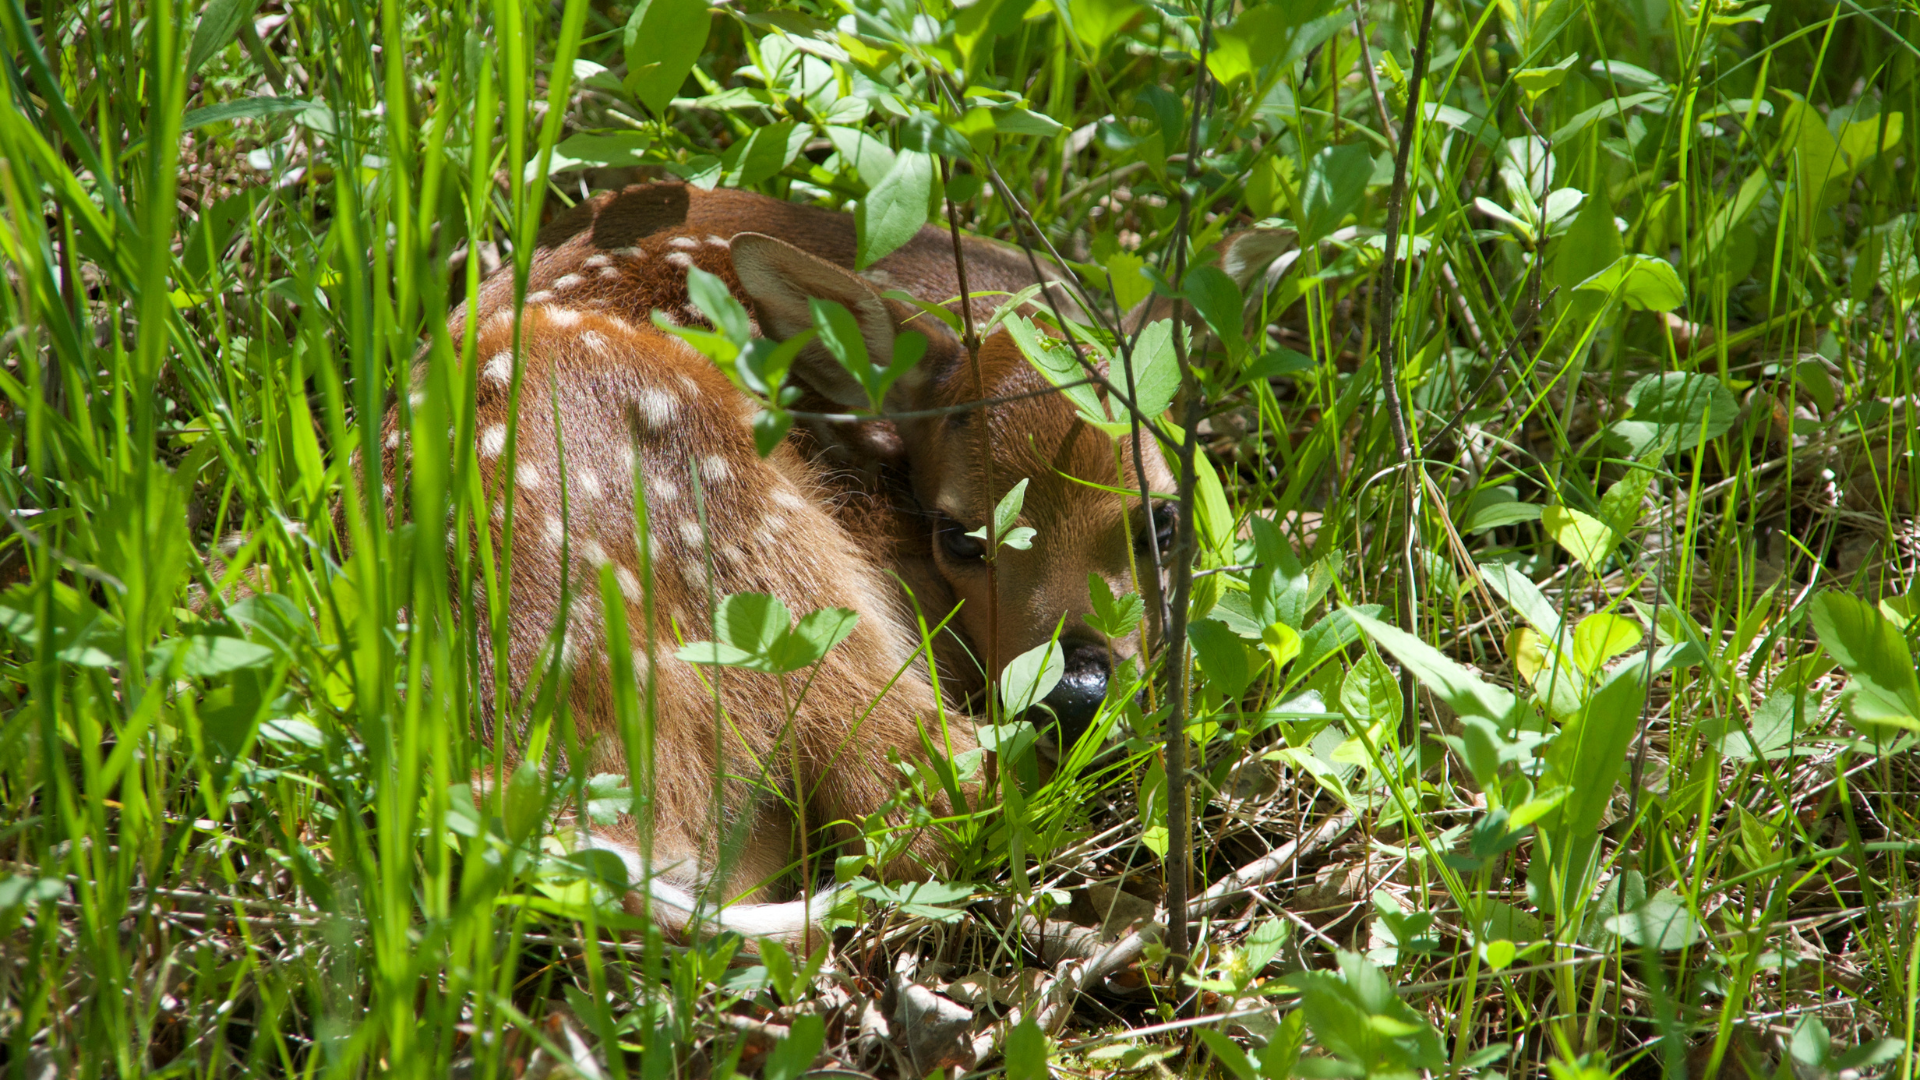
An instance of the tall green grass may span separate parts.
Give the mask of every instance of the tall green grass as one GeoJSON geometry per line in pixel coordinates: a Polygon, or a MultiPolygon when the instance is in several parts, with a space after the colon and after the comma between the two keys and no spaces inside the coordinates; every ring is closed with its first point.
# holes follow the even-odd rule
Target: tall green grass
{"type": "MultiPolygon", "coordinates": [[[[485,251],[523,274],[540,221],[599,179],[674,175],[859,210],[868,255],[934,211],[977,233],[1050,244],[1119,309],[1159,289],[1184,296],[1215,333],[1189,366],[1201,441],[1190,739],[1196,887],[1343,808],[1363,826],[1197,933],[1187,981],[1147,976],[1053,1033],[1053,1062],[1072,1071],[1157,1067],[1275,1080],[1287,1075],[1911,1072],[1920,982],[1914,859],[1916,527],[1916,14],[1911,5],[1438,3],[1416,130],[1400,132],[1420,5],[933,2],[563,5],[10,3],[0,7],[8,85],[0,109],[5,326],[0,625],[0,1052],[13,1075],[519,1075],[529,1068],[657,1077],[757,1068],[761,1046],[727,1014],[788,1027],[766,1075],[798,1076],[821,1045],[861,1068],[895,1067],[819,1016],[843,992],[782,953],[739,964],[733,941],[671,949],[621,916],[609,889],[549,835],[553,810],[626,805],[619,786],[555,768],[471,814],[470,778],[502,757],[477,741],[482,655],[503,656],[509,611],[453,611],[510,560],[487,542],[473,446],[473,326],[445,324],[450,299],[476,290],[485,251]],[[1292,270],[1245,296],[1208,267],[1207,244],[1262,221],[1302,238],[1292,270]],[[1394,148],[1413,139],[1395,304],[1378,287],[1394,148]],[[416,436],[406,489],[387,493],[354,460],[376,460],[390,401],[416,436]],[[1380,376],[1382,334],[1394,344],[1414,461],[1398,448],[1380,376]],[[1131,1038],[1126,1028],[1244,1013],[1131,1038]]],[[[901,951],[1003,976],[1037,961],[1003,940],[991,897],[1057,915],[1096,877],[1157,895],[1170,849],[1161,717],[1131,702],[1152,671],[1114,693],[1109,754],[1085,747],[1047,782],[1020,765],[963,840],[962,882],[914,897],[879,881],[838,961],[870,995],[901,951]]],[[[518,718],[538,757],[573,737],[551,695],[518,718]]],[[[1049,1049],[1020,1034],[1004,1067],[1028,1078],[1049,1049]]]]}

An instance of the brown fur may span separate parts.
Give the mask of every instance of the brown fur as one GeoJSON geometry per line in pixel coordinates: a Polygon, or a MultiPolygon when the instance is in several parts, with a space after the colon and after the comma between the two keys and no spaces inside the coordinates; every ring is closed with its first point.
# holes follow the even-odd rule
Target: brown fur
{"type": "MultiPolygon", "coordinates": [[[[1141,587],[1153,609],[1160,575],[1129,553],[1130,538],[1149,526],[1138,498],[1103,493],[1068,478],[1138,488],[1129,454],[1116,470],[1115,444],[1051,394],[951,418],[805,428],[762,460],[752,445],[754,406],[697,352],[649,322],[656,309],[682,325],[705,324],[685,290],[688,265],[719,275],[756,313],[756,329],[784,339],[806,324],[805,296],[830,296],[856,312],[877,363],[903,325],[928,334],[929,354],[888,400],[890,410],[930,409],[1042,387],[1004,332],[985,342],[976,371],[961,344],[933,319],[875,293],[873,283],[944,301],[960,292],[949,236],[930,227],[859,279],[848,272],[855,240],[849,216],[731,191],[654,184],[600,197],[542,230],[518,324],[522,381],[517,442],[508,683],[516,703],[534,686],[548,640],[567,607],[561,664],[571,675],[570,703],[594,771],[624,771],[598,589],[602,565],[614,567],[643,680],[650,638],[658,699],[654,864],[682,884],[706,883],[718,860],[716,837],[745,837],[724,894],[757,896],[796,863],[796,806],[840,843],[895,792],[899,774],[890,758],[923,759],[928,741],[953,754],[976,745],[968,723],[941,726],[926,670],[910,662],[918,640],[896,572],[935,623],[960,600],[959,632],[936,657],[942,674],[973,690],[985,681],[966,656],[1007,660],[1049,637],[1064,615],[1066,638],[1099,640],[1085,624],[1088,572],[1100,573],[1117,593],[1141,587]],[[715,740],[713,673],[672,658],[678,643],[712,637],[708,597],[751,591],[777,595],[796,616],[835,605],[860,613],[853,635],[827,656],[789,727],[784,718],[800,683],[728,669],[718,679],[724,738],[715,740]],[[984,565],[958,565],[933,538],[940,514],[975,529],[1020,478],[1031,479],[1022,521],[1039,531],[1032,551],[1003,550],[996,565],[998,626],[993,626],[984,565]],[[653,622],[645,621],[632,477],[643,476],[652,528],[653,622]],[[704,496],[705,528],[693,508],[696,481],[704,496]],[[726,776],[720,806],[713,801],[716,774],[726,776]]],[[[492,276],[476,295],[479,465],[499,544],[507,479],[500,474],[516,331],[510,273],[492,276]]],[[[1016,291],[1033,279],[1026,258],[987,241],[967,241],[967,271],[973,290],[1016,291]]],[[[846,397],[846,376],[816,347],[795,362],[795,376],[821,410],[846,397]]],[[[889,872],[924,876],[944,859],[931,834],[918,836],[889,872]]],[[[1166,491],[1172,480],[1148,439],[1149,483],[1166,491]]],[[[637,844],[637,824],[598,831],[617,844],[637,844]]],[[[1108,642],[1117,656],[1138,653],[1139,641],[1108,642]]],[[[1000,303],[989,296],[972,301],[978,319],[1000,303]]],[[[468,316],[463,308],[449,320],[458,341],[468,316]]]]}

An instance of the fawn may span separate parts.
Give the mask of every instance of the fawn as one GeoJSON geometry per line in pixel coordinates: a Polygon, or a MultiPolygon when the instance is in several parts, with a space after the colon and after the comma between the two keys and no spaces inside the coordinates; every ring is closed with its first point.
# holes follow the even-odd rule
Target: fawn
{"type": "MultiPolygon", "coordinates": [[[[943,302],[961,293],[951,237],[931,226],[860,276],[851,272],[856,240],[850,216],[741,192],[656,183],[596,197],[541,230],[518,323],[521,390],[514,476],[501,475],[517,334],[511,273],[494,274],[471,301],[478,327],[478,459],[498,544],[509,483],[515,500],[507,682],[516,701],[535,686],[557,624],[573,711],[594,771],[624,772],[598,586],[605,565],[621,587],[638,678],[656,680],[654,820],[593,829],[592,844],[620,853],[635,881],[650,879],[654,918],[675,929],[696,906],[684,887],[755,902],[795,866],[813,829],[842,844],[896,792],[899,773],[891,758],[922,762],[976,746],[970,725],[942,725],[909,603],[917,603],[930,626],[960,607],[934,665],[946,689],[977,690],[1011,658],[1059,634],[1067,673],[1045,704],[1071,727],[1085,724],[1105,696],[1111,663],[1140,653],[1141,639],[1108,640],[1089,627],[1088,575],[1099,575],[1116,594],[1137,590],[1157,613],[1160,575],[1145,552],[1169,547],[1170,514],[1142,504],[1134,459],[1054,393],[1002,330],[970,353],[940,321],[880,293],[876,285],[943,302]],[[887,365],[903,328],[928,337],[924,358],[891,389],[885,407],[908,418],[804,424],[762,459],[751,435],[756,405],[695,349],[651,322],[706,323],[687,293],[689,267],[719,275],[755,316],[756,333],[782,340],[811,325],[810,298],[837,301],[853,314],[874,364],[887,365]],[[708,596],[768,592],[797,615],[836,606],[858,613],[851,635],[828,654],[797,707],[776,677],[729,670],[720,678],[673,657],[675,643],[714,637],[708,596]],[[1020,522],[1038,530],[1030,550],[1001,549],[991,563],[972,530],[987,522],[998,499],[1020,480],[1030,481],[1020,522]],[[645,593],[635,527],[635,477],[646,498],[653,591],[645,593]],[[940,409],[1025,394],[971,412],[940,409]],[[651,866],[642,866],[640,829],[650,830],[651,866]],[[718,845],[734,836],[724,881],[718,845]]],[[[1032,262],[987,240],[963,242],[974,318],[1035,278],[1032,262]]],[[[796,356],[791,375],[806,393],[798,407],[830,410],[863,400],[848,373],[815,341],[796,356]]],[[[720,924],[754,936],[803,933],[815,916],[802,905],[750,903],[723,911],[720,924]]],[[[883,869],[922,877],[943,865],[940,844],[924,829],[883,869]]],[[[1171,491],[1172,477],[1149,436],[1141,457],[1150,491],[1171,491]]],[[[487,700],[497,739],[511,707],[487,700]]],[[[464,304],[449,320],[457,341],[468,317],[464,304]]],[[[933,816],[958,810],[936,794],[933,816]]]]}

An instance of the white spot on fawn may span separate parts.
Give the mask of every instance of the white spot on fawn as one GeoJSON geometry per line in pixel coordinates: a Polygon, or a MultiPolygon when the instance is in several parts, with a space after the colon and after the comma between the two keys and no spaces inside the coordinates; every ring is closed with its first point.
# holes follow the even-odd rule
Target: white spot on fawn
{"type": "Polygon", "coordinates": [[[633,475],[636,457],[633,447],[629,444],[623,444],[619,449],[619,456],[624,476],[629,477],[633,475]]]}
{"type": "Polygon", "coordinates": [[[806,503],[799,495],[784,484],[774,489],[771,499],[778,505],[787,509],[797,511],[805,508],[806,503]]]}
{"type": "Polygon", "coordinates": [[[667,261],[672,265],[683,270],[691,268],[693,264],[693,258],[685,252],[675,252],[667,255],[667,261]]]}
{"type": "Polygon", "coordinates": [[[716,484],[724,482],[731,478],[731,470],[729,464],[723,456],[715,454],[706,456],[700,466],[702,478],[709,484],[716,484]]]}
{"type": "Polygon", "coordinates": [[[585,283],[585,279],[581,275],[570,273],[553,281],[553,290],[568,290],[585,283]]]}
{"type": "MultiPolygon", "coordinates": [[[[624,596],[631,602],[638,603],[643,599],[640,583],[636,574],[628,567],[623,565],[615,567],[614,576],[624,596]]],[[[644,657],[643,649],[639,654],[644,657]]]]}
{"type": "Polygon", "coordinates": [[[611,560],[604,548],[598,541],[588,539],[580,545],[581,556],[591,565],[597,567],[608,564],[611,560]]]}
{"type": "Polygon", "coordinates": [[[689,519],[683,519],[677,526],[681,539],[689,546],[695,548],[701,547],[704,541],[704,534],[697,520],[689,519]]]}
{"type": "Polygon", "coordinates": [[[677,501],[680,495],[680,489],[677,483],[670,478],[662,477],[650,477],[648,481],[648,488],[653,500],[661,503],[677,501]]]}
{"type": "Polygon", "coordinates": [[[557,547],[561,544],[565,536],[564,524],[559,517],[550,515],[543,520],[543,533],[548,542],[557,547]]]}
{"type": "Polygon", "coordinates": [[[504,308],[497,311],[489,317],[484,328],[489,332],[501,332],[510,327],[514,319],[513,310],[504,308]]]}
{"type": "Polygon", "coordinates": [[[483,375],[486,379],[496,382],[504,386],[510,384],[513,367],[513,353],[509,350],[503,350],[490,358],[484,368],[483,375]]]}
{"type": "Polygon", "coordinates": [[[651,668],[648,659],[646,649],[642,646],[637,646],[632,649],[631,656],[634,674],[636,681],[644,681],[650,672],[651,668]]]}
{"type": "MultiPolygon", "coordinates": [[[[682,325],[676,316],[672,313],[663,309],[655,309],[653,317],[670,327],[678,327],[682,325]]],[[[672,340],[679,341],[681,339],[676,338],[672,340]]],[[[684,342],[679,342],[684,345],[684,342]]]]}
{"type": "Polygon", "coordinates": [[[683,236],[673,238],[670,242],[670,246],[677,249],[688,250],[696,249],[699,245],[700,241],[692,237],[683,236]]]}
{"type": "Polygon", "coordinates": [[[579,336],[582,343],[596,352],[603,353],[610,352],[610,344],[604,335],[592,330],[582,332],[579,336]]]}
{"type": "Polygon", "coordinates": [[[724,249],[730,247],[730,241],[717,235],[709,234],[705,239],[705,243],[711,246],[724,249]]]}
{"type": "Polygon", "coordinates": [[[499,455],[503,450],[506,437],[506,429],[504,425],[496,424],[488,427],[481,432],[479,438],[479,449],[482,456],[491,457],[499,455]]]}
{"type": "Polygon", "coordinates": [[[427,399],[425,391],[413,391],[409,396],[410,408],[419,409],[424,405],[427,399]]]}
{"type": "Polygon", "coordinates": [[[574,486],[578,493],[589,498],[598,499],[604,494],[604,486],[596,471],[589,469],[578,469],[574,475],[574,486]]]}
{"type": "Polygon", "coordinates": [[[520,487],[529,490],[535,490],[544,485],[544,477],[538,467],[530,462],[521,461],[516,463],[515,478],[520,487]]]}
{"type": "MultiPolygon", "coordinates": [[[[676,374],[676,380],[686,394],[697,397],[701,392],[699,384],[689,376],[682,372],[676,374]]],[[[693,352],[691,346],[681,342],[689,352],[693,352]]]]}
{"type": "Polygon", "coordinates": [[[394,449],[398,447],[400,442],[400,431],[396,428],[388,434],[384,442],[385,447],[389,449],[394,449]]]}
{"type": "Polygon", "coordinates": [[[504,498],[494,500],[491,510],[491,518],[496,523],[504,523],[506,515],[506,506],[504,498]]]}
{"type": "Polygon", "coordinates": [[[593,269],[609,266],[612,260],[605,254],[595,254],[585,259],[582,264],[584,268],[593,269]]]}
{"type": "Polygon", "coordinates": [[[622,274],[621,270],[616,267],[610,266],[605,266],[598,270],[598,276],[604,280],[614,280],[620,278],[622,274]]]}
{"type": "Polygon", "coordinates": [[[611,254],[617,257],[638,260],[644,260],[648,254],[643,248],[635,246],[612,249],[611,254]]]}
{"type": "Polygon", "coordinates": [[[636,408],[643,422],[653,431],[663,431],[676,420],[679,409],[679,401],[670,391],[652,387],[645,387],[636,392],[635,399],[636,408]]]}
{"type": "Polygon", "coordinates": [[[553,298],[553,294],[547,290],[539,290],[526,295],[525,302],[528,305],[536,305],[545,303],[549,301],[553,298]]]}
{"type": "Polygon", "coordinates": [[[582,318],[579,313],[571,309],[548,306],[541,309],[543,317],[554,326],[560,328],[569,328],[578,324],[582,318]]]}

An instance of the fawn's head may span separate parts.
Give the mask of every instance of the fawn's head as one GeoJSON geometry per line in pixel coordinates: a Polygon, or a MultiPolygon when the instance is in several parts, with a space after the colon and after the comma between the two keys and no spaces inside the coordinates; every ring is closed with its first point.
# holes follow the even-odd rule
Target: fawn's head
{"type": "MultiPolygon", "coordinates": [[[[744,233],[733,240],[733,265],[767,335],[784,340],[813,324],[809,299],[833,300],[852,312],[874,364],[891,362],[896,334],[913,329],[929,338],[925,356],[890,390],[885,404],[889,413],[939,413],[862,424],[845,444],[905,467],[939,577],[960,607],[955,619],[979,663],[996,677],[1010,660],[1058,635],[1066,660],[1066,675],[1044,702],[1061,720],[1063,740],[1078,736],[1103,700],[1114,663],[1142,655],[1142,643],[1156,638],[1162,576],[1151,553],[1172,546],[1172,505],[1148,505],[1140,498],[1142,471],[1149,491],[1169,492],[1174,481],[1152,436],[1143,432],[1137,448],[1090,425],[1024,358],[1009,333],[1001,329],[982,342],[976,360],[939,320],[881,296],[861,278],[770,237],[744,233]],[[1114,594],[1139,593],[1149,615],[1138,632],[1112,640],[1091,625],[1090,575],[1100,578],[1114,594]],[[1017,524],[1035,530],[1029,549],[1004,546],[990,553],[980,537],[967,535],[990,524],[999,501],[1024,480],[1027,485],[1017,524]],[[992,406],[955,410],[959,405],[1007,398],[992,406]]],[[[794,359],[793,374],[816,392],[846,407],[866,404],[865,392],[825,349],[814,343],[794,359]]]]}

